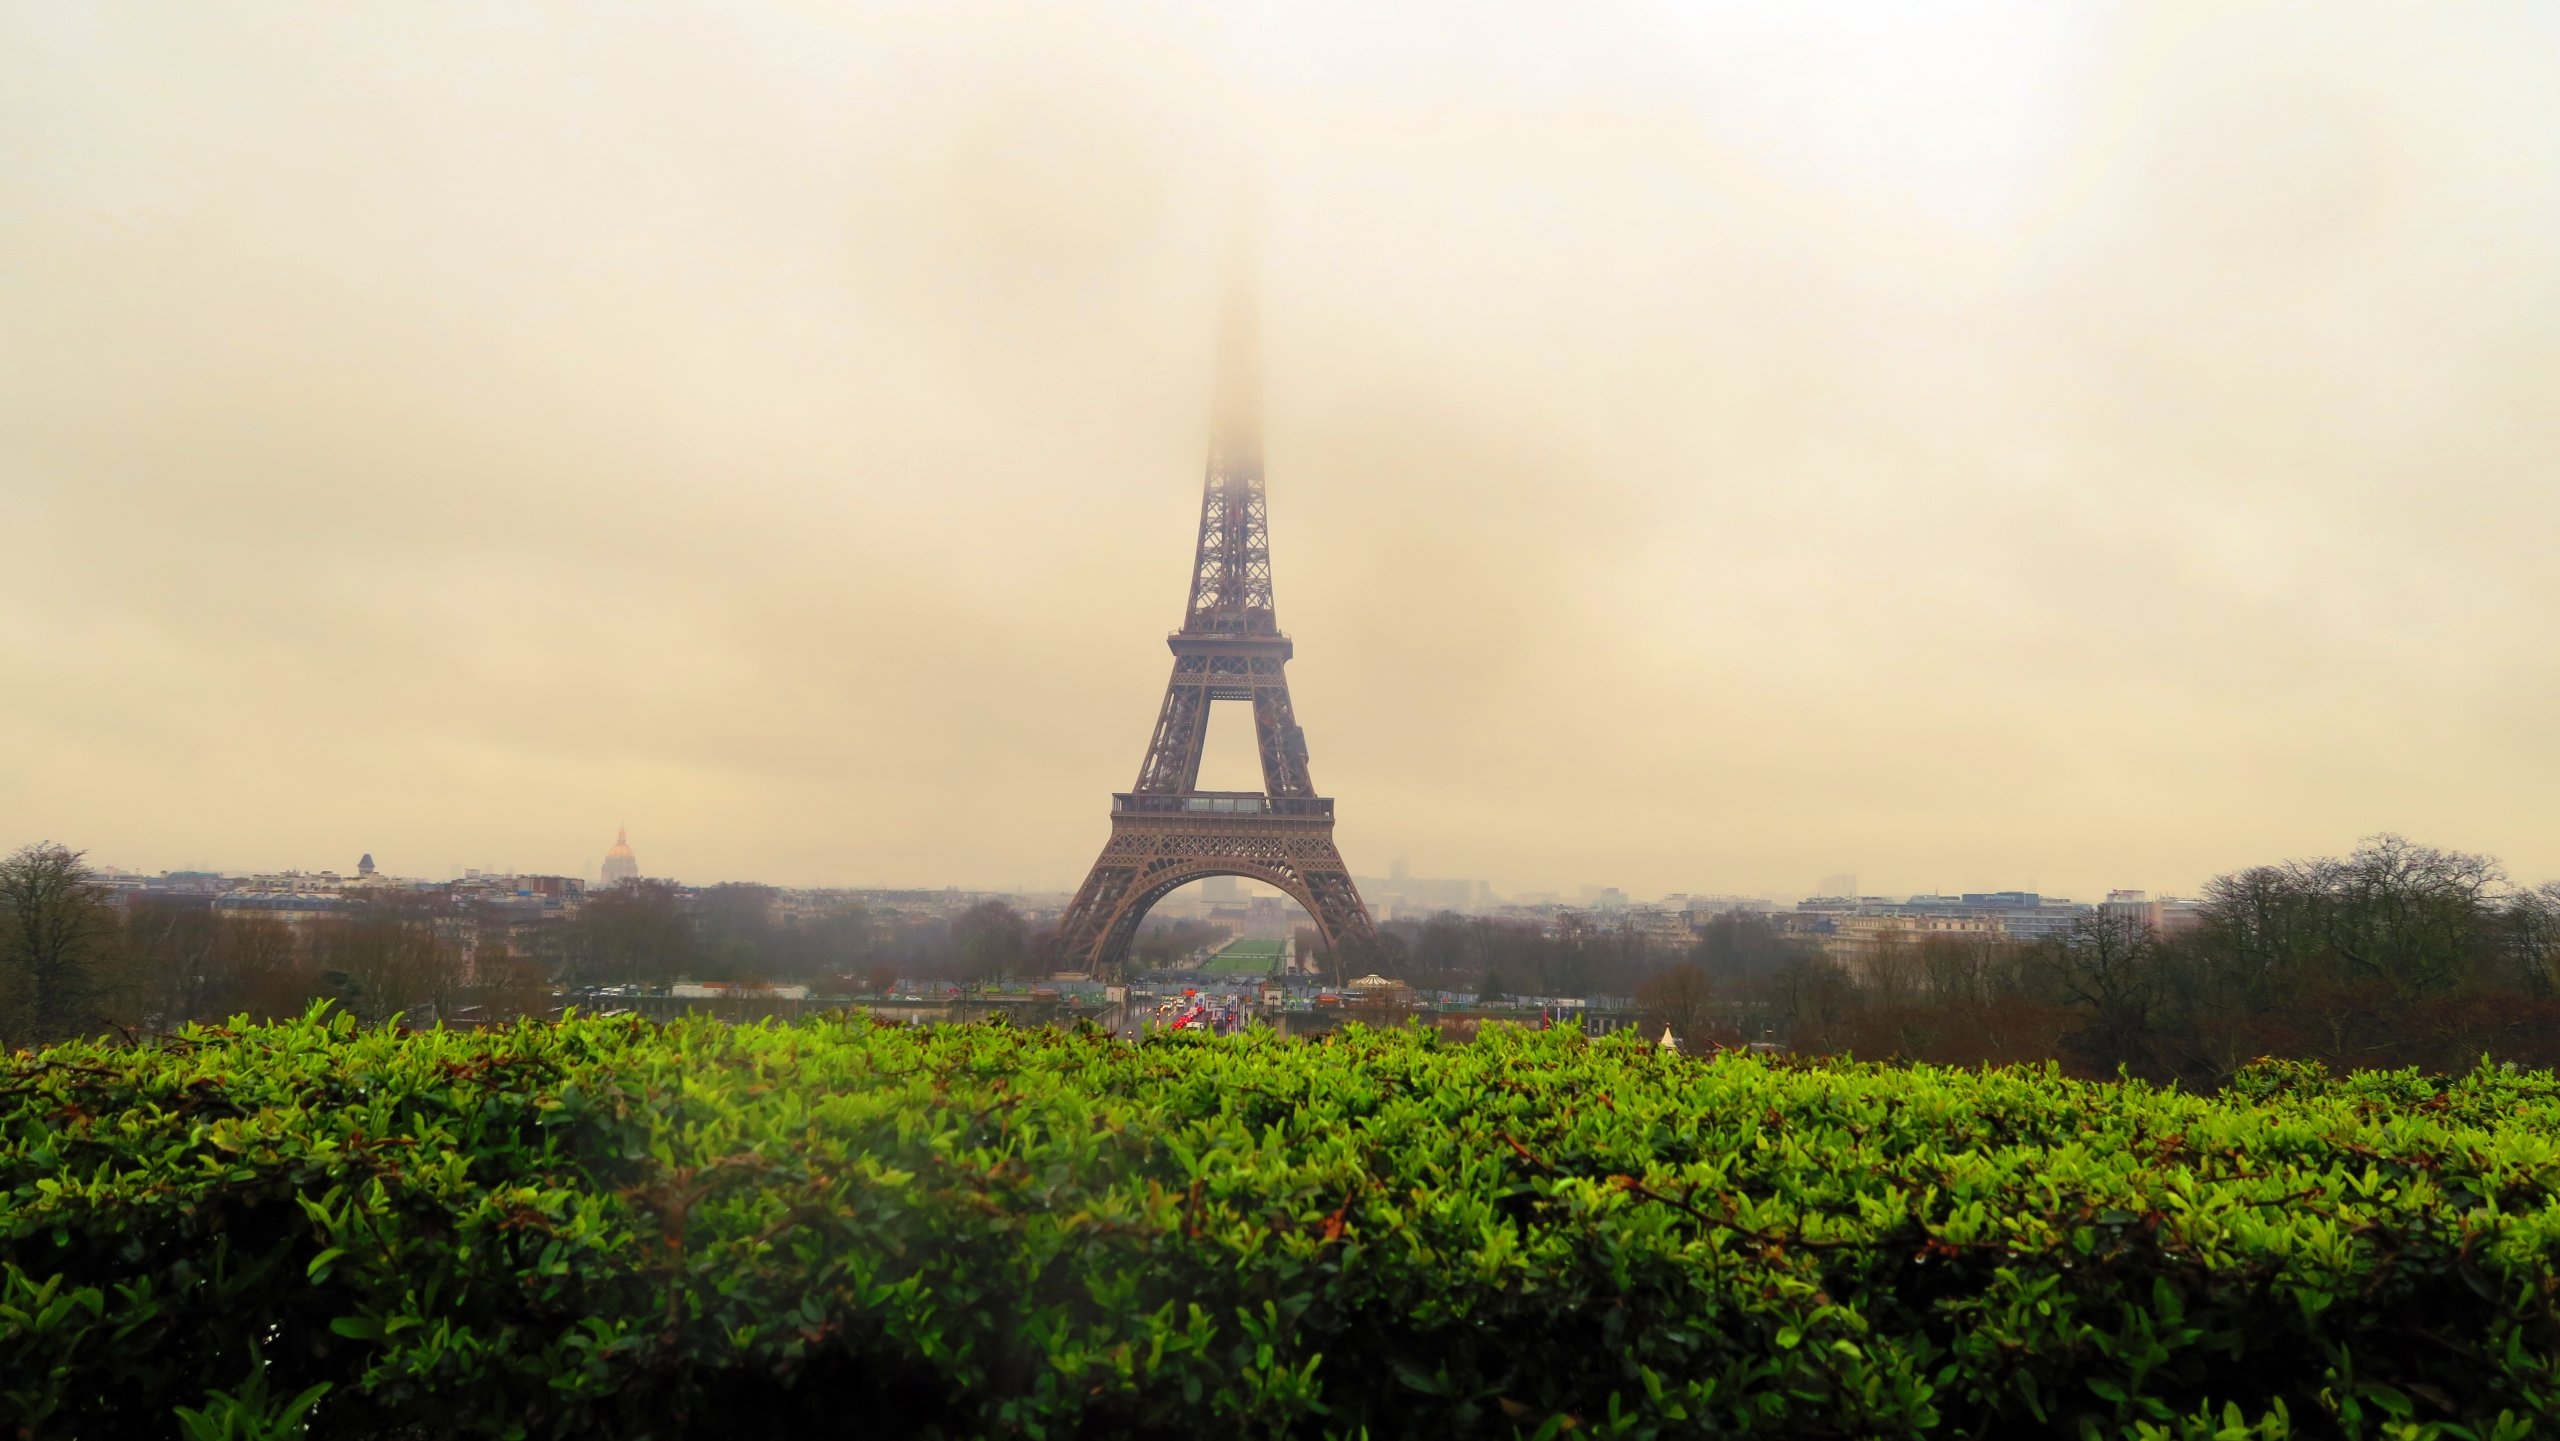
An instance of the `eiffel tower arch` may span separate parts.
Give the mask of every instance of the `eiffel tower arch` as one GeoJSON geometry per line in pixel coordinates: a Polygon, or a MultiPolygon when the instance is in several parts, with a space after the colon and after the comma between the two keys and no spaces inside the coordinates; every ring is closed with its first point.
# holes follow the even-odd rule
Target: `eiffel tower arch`
{"type": "Polygon", "coordinates": [[[1190,592],[1182,626],[1168,637],[1173,672],[1133,790],[1112,796],[1110,837],[1061,920],[1054,944],[1059,962],[1098,973],[1114,972],[1125,962],[1135,930],[1155,903],[1184,884],[1221,875],[1241,876],[1276,888],[1301,904],[1336,955],[1365,948],[1375,937],[1373,923],[1335,843],[1333,800],[1317,793],[1309,776],[1307,743],[1289,697],[1285,669],[1294,647],[1275,621],[1252,324],[1249,300],[1240,292],[1230,298],[1223,322],[1220,373],[1190,592]],[[1220,699],[1250,702],[1264,787],[1260,792],[1200,791],[1197,784],[1211,705],[1220,699]]]}

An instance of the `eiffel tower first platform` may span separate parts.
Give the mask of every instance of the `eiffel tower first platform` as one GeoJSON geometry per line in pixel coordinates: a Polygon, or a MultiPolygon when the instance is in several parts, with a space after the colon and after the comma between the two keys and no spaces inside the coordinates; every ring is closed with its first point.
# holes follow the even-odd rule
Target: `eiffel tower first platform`
{"type": "Polygon", "coordinates": [[[1111,835],[1062,919],[1054,942],[1060,963],[1099,974],[1117,973],[1143,916],[1164,896],[1192,881],[1223,875],[1246,877],[1279,889],[1303,906],[1336,956],[1364,948],[1374,937],[1372,921],[1333,839],[1333,801],[1316,793],[1308,772],[1308,748],[1291,703],[1284,669],[1294,647],[1276,623],[1258,419],[1258,381],[1250,302],[1240,293],[1229,299],[1222,329],[1220,376],[1189,601],[1182,627],[1167,638],[1173,657],[1171,679],[1135,786],[1112,798],[1111,835]],[[1211,704],[1221,699],[1251,702],[1264,787],[1259,793],[1196,789],[1211,704]]]}

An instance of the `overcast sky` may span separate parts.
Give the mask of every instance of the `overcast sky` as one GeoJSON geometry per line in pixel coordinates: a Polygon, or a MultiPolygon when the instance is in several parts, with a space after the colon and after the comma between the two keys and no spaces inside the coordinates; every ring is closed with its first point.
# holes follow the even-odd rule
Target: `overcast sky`
{"type": "Polygon", "coordinates": [[[648,873],[803,884],[1071,885],[1097,850],[1159,705],[1193,540],[1217,300],[1243,231],[1260,258],[1275,575],[1298,709],[1354,871],[1483,877],[1506,889],[1801,891],[1846,870],[1868,890],[2191,888],[2220,869],[2343,848],[2379,829],[2502,856],[2522,879],[2560,870],[2560,8],[2545,4],[1518,4],[79,5],[0,0],[0,844],[54,837],[124,867],[510,867],[589,874],[622,820],[648,873]]]}

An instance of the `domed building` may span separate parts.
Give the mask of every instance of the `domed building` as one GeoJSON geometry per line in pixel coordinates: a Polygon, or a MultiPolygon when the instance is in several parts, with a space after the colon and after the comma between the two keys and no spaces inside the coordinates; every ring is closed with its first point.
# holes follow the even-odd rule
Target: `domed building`
{"type": "Polygon", "coordinates": [[[607,887],[639,879],[640,874],[635,855],[627,840],[627,826],[617,828],[617,839],[606,854],[601,867],[601,883],[607,887]]]}

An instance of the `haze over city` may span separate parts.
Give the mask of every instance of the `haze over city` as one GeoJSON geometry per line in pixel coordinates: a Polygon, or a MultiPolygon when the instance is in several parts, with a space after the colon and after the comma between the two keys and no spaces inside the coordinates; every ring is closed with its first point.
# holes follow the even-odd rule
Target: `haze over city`
{"type": "MultiPolygon", "coordinates": [[[[653,874],[802,885],[1074,886],[1154,721],[1196,531],[1215,316],[1247,232],[1259,286],[1275,594],[1313,768],[1354,871],[1483,877],[1505,890],[1804,892],[1844,871],[1875,891],[2186,889],[2215,872],[2393,831],[2497,855],[2523,880],[2560,876],[2560,664],[2548,637],[2560,604],[2560,12],[2537,6],[1996,6],[860,6],[792,10],[85,8],[20,3],[0,24],[0,817],[124,868],[474,865],[588,876],[622,820],[653,874]]],[[[1223,729],[1202,782],[1252,787],[1249,736],[1223,729]]]]}

